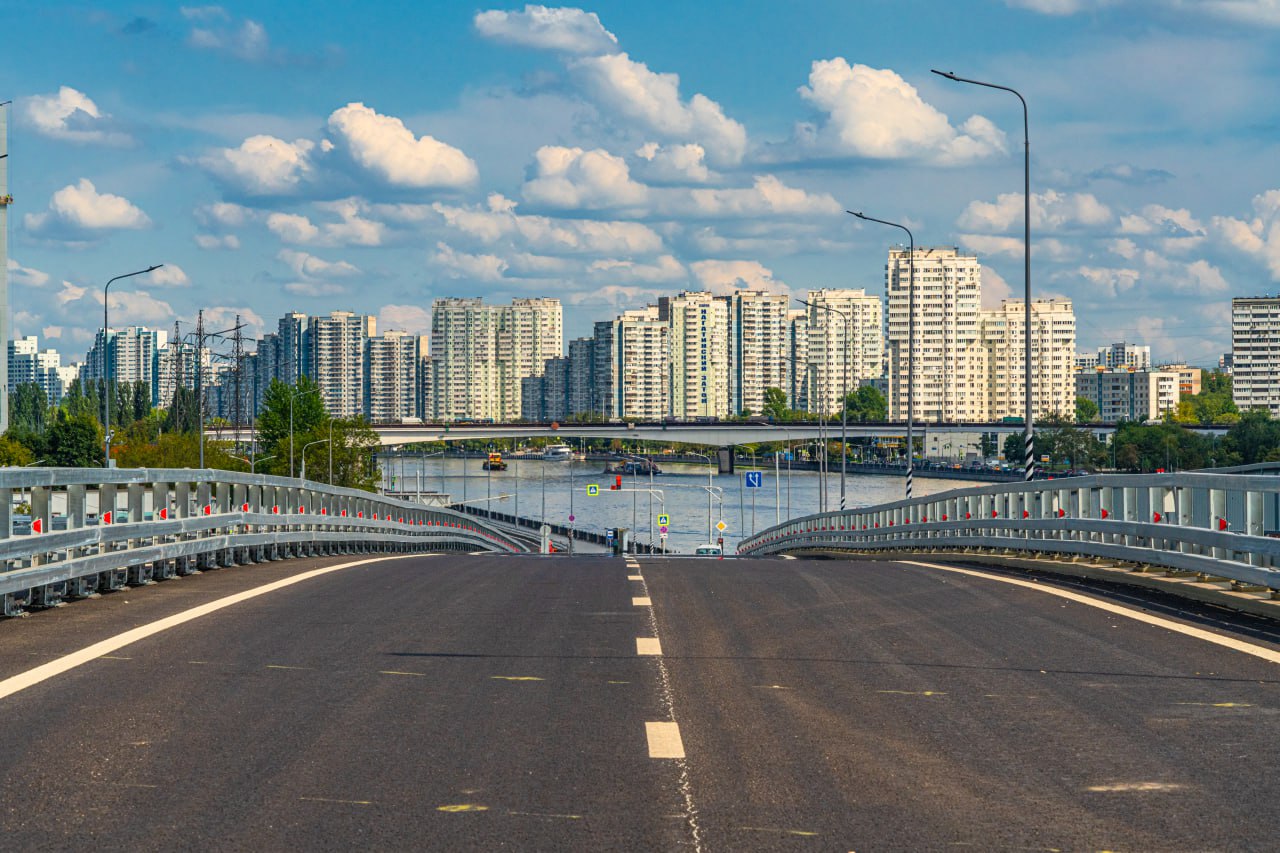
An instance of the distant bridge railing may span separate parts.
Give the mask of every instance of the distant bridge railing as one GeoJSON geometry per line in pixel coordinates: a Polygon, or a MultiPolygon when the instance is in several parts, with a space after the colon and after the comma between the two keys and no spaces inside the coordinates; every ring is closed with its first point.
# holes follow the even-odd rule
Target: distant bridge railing
{"type": "Polygon", "coordinates": [[[0,615],[15,616],[28,606],[53,606],[61,601],[212,568],[302,556],[355,553],[466,550],[527,551],[519,541],[489,525],[447,508],[432,508],[363,491],[334,487],[303,480],[214,470],[145,469],[0,468],[0,615]],[[15,514],[14,507],[26,504],[31,512],[15,514]]]}
{"type": "Polygon", "coordinates": [[[758,555],[814,550],[901,551],[961,550],[975,552],[1020,553],[1098,558],[1196,573],[1280,592],[1280,477],[1264,474],[1176,473],[1149,475],[1099,475],[972,488],[865,508],[807,516],[770,528],[739,543],[739,553],[758,555]]]}

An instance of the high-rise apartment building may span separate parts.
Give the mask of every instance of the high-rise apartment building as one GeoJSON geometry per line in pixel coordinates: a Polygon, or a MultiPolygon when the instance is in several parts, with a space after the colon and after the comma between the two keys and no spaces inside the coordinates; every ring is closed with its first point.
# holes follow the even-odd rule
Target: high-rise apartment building
{"type": "Polygon", "coordinates": [[[308,326],[308,317],[305,313],[290,312],[278,321],[277,334],[276,372],[274,378],[288,385],[296,384],[300,376],[307,374],[308,366],[306,362],[308,354],[304,341],[308,326]]]}
{"type": "Polygon", "coordinates": [[[568,415],[591,414],[600,411],[601,403],[597,400],[595,377],[595,338],[580,338],[569,341],[569,370],[568,415]]]}
{"type": "Polygon", "coordinates": [[[667,413],[668,373],[668,339],[669,325],[660,318],[658,306],[649,306],[645,308],[627,311],[611,321],[600,321],[595,324],[595,374],[598,400],[602,402],[602,415],[607,419],[636,420],[659,420],[667,413]]]}
{"type": "Polygon", "coordinates": [[[803,309],[790,309],[787,313],[787,350],[785,358],[788,371],[787,385],[784,389],[787,393],[789,408],[796,410],[807,410],[813,370],[809,367],[808,327],[808,311],[803,309]]]}
{"type": "Polygon", "coordinates": [[[729,413],[734,415],[746,410],[758,414],[763,410],[765,389],[775,387],[786,391],[790,380],[789,345],[789,296],[764,291],[739,290],[720,298],[727,303],[729,316],[729,413]]]}
{"type": "Polygon", "coordinates": [[[121,329],[98,330],[93,346],[87,355],[81,377],[89,380],[106,379],[121,383],[145,382],[151,389],[153,406],[160,404],[160,353],[165,347],[168,339],[166,331],[134,326],[121,329]]]}
{"type": "Polygon", "coordinates": [[[1160,365],[1157,369],[1164,372],[1176,372],[1179,376],[1179,392],[1181,397],[1193,396],[1201,393],[1202,387],[1203,372],[1200,368],[1181,363],[1160,365]]]}
{"type": "Polygon", "coordinates": [[[883,357],[882,305],[879,296],[866,294],[865,289],[822,289],[809,291],[807,299],[807,362],[811,371],[811,392],[806,399],[808,411],[830,414],[841,411],[841,401],[846,389],[851,393],[864,381],[881,376],[883,357]]]}
{"type": "Polygon", "coordinates": [[[388,331],[368,339],[364,358],[364,382],[365,388],[364,413],[371,423],[395,423],[421,417],[420,396],[421,381],[419,372],[427,343],[425,338],[400,331],[388,331]]]}
{"type": "Polygon", "coordinates": [[[1150,347],[1145,345],[1138,345],[1119,342],[1105,347],[1098,347],[1097,352],[1097,360],[1093,366],[1109,369],[1117,369],[1126,368],[1140,370],[1148,370],[1152,364],[1150,347]]]}
{"type": "Polygon", "coordinates": [[[1098,405],[1100,421],[1112,423],[1127,421],[1158,420],[1167,412],[1176,410],[1179,401],[1178,374],[1173,372],[1121,369],[1107,369],[1100,367],[1090,371],[1082,371],[1075,374],[1075,396],[1091,400],[1098,405]]]}
{"type": "Polygon", "coordinates": [[[541,376],[546,360],[563,356],[563,327],[562,304],[558,298],[517,298],[508,306],[493,306],[489,309],[497,313],[496,341],[498,411],[497,418],[504,421],[511,421],[521,416],[521,379],[530,376],[541,376]]]}
{"type": "Polygon", "coordinates": [[[729,414],[729,391],[728,304],[707,291],[685,291],[673,297],[659,297],[658,318],[669,326],[669,387],[667,413],[676,419],[691,420],[698,418],[719,417],[729,414]]]}
{"type": "Polygon", "coordinates": [[[376,319],[369,315],[360,315],[347,311],[335,311],[326,316],[309,317],[304,338],[305,372],[317,386],[327,412],[334,417],[351,418],[364,414],[365,392],[364,369],[365,351],[369,340],[376,332],[376,319]]]}
{"type": "MultiPolygon", "coordinates": [[[[986,399],[974,412],[976,420],[988,421],[1025,416],[1025,301],[1021,299],[1004,299],[999,309],[980,311],[979,338],[970,374],[979,379],[973,389],[986,399]]],[[[1065,299],[1032,299],[1032,409],[1036,418],[1057,414],[1071,420],[1075,409],[1075,365],[1076,329],[1072,302],[1065,299]]]]}
{"type": "Polygon", "coordinates": [[[1266,297],[1232,298],[1232,378],[1233,400],[1241,411],[1257,408],[1265,408],[1275,417],[1280,417],[1280,296],[1266,297]]]}
{"type": "Polygon", "coordinates": [[[7,371],[8,390],[11,394],[19,385],[30,384],[38,385],[44,392],[49,403],[54,406],[59,403],[71,384],[79,375],[79,367],[75,365],[62,366],[59,352],[51,348],[40,351],[37,336],[28,336],[18,339],[11,339],[8,344],[7,371]]]}
{"type": "Polygon", "coordinates": [[[886,289],[888,296],[889,390],[889,415],[892,420],[906,420],[908,405],[908,375],[913,375],[914,419],[927,422],[951,422],[981,420],[987,397],[976,385],[975,370],[986,366],[973,364],[981,301],[981,268],[976,256],[962,254],[954,247],[915,248],[913,275],[909,275],[909,250],[905,247],[890,248],[886,270],[886,289]],[[914,354],[908,365],[908,307],[910,302],[909,277],[914,283],[914,354]]]}

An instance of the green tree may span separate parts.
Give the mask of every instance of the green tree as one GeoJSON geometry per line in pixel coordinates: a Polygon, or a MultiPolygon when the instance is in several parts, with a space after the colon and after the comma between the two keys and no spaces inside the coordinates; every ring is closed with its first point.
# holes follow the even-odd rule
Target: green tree
{"type": "Polygon", "coordinates": [[[140,380],[135,383],[133,399],[133,410],[131,420],[135,422],[147,419],[152,414],[152,400],[150,383],[140,380]]]}
{"type": "Polygon", "coordinates": [[[199,429],[199,419],[197,402],[194,390],[179,386],[175,390],[165,421],[165,431],[173,433],[182,433],[197,434],[199,429]]]}
{"type": "Polygon", "coordinates": [[[20,467],[32,463],[36,458],[32,450],[23,443],[6,435],[0,438],[0,466],[7,467],[20,467]]]}
{"type": "Polygon", "coordinates": [[[887,420],[887,403],[884,396],[875,388],[869,385],[864,385],[849,394],[845,400],[847,416],[849,420],[861,422],[874,421],[881,422],[887,420]]]}
{"type": "Polygon", "coordinates": [[[100,467],[102,463],[103,433],[101,425],[94,419],[84,415],[71,417],[60,411],[45,433],[44,457],[49,465],[63,467],[100,467]]]}
{"type": "Polygon", "coordinates": [[[1232,380],[1230,375],[1215,370],[1211,372],[1202,371],[1202,380],[1201,393],[1185,398],[1191,405],[1195,416],[1201,424],[1218,424],[1230,422],[1227,416],[1239,413],[1232,398],[1232,380]]]}
{"type": "Polygon", "coordinates": [[[1274,451],[1280,449],[1280,421],[1274,420],[1266,410],[1252,410],[1241,414],[1239,422],[1232,426],[1223,440],[1223,447],[1238,456],[1242,464],[1251,464],[1263,461],[1274,451]]]}
{"type": "Polygon", "coordinates": [[[1022,465],[1024,456],[1024,434],[1020,432],[1007,435],[1003,445],[1003,450],[1006,463],[1016,466],[1022,465]]]}
{"type": "Polygon", "coordinates": [[[97,407],[97,395],[90,394],[81,380],[77,378],[71,384],[62,399],[60,408],[68,415],[72,417],[82,417],[87,416],[97,420],[101,414],[97,407]]]}
{"type": "Polygon", "coordinates": [[[1077,423],[1085,423],[1097,421],[1099,417],[1099,408],[1096,402],[1086,397],[1077,397],[1075,403],[1075,419],[1077,423]]]}
{"type": "Polygon", "coordinates": [[[792,416],[792,410],[788,407],[786,394],[781,388],[769,387],[764,392],[762,414],[770,420],[780,422],[790,420],[792,416]]]}
{"type": "Polygon", "coordinates": [[[292,400],[294,471],[296,475],[303,443],[302,435],[311,434],[327,422],[327,415],[317,387],[312,380],[304,376],[293,387],[275,379],[267,389],[257,421],[258,436],[263,455],[275,455],[272,464],[285,474],[289,472],[290,434],[290,405],[292,400]]]}
{"type": "Polygon", "coordinates": [[[49,405],[44,389],[36,383],[24,383],[16,386],[9,399],[9,414],[11,427],[21,432],[40,433],[46,428],[49,405]]]}

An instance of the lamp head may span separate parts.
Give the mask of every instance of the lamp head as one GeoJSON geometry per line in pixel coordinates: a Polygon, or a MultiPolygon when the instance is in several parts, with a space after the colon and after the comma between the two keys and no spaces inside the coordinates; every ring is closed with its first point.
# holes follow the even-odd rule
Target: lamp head
{"type": "Polygon", "coordinates": [[[946,72],[935,69],[931,69],[931,72],[938,75],[954,81],[959,81],[959,79],[954,72],[946,72]]]}

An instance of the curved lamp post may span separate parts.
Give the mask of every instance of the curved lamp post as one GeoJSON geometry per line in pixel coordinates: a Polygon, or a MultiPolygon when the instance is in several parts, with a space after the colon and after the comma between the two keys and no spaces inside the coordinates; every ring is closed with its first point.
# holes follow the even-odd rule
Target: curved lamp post
{"type": "Polygon", "coordinates": [[[898,228],[907,233],[909,240],[908,275],[908,301],[907,412],[907,468],[905,482],[905,499],[910,500],[913,494],[913,460],[914,446],[913,442],[914,422],[914,238],[910,229],[903,225],[869,216],[859,212],[845,211],[860,219],[898,228]]]}
{"type": "Polygon", "coordinates": [[[312,393],[319,393],[320,389],[318,387],[294,391],[290,397],[289,404],[289,410],[290,466],[290,478],[294,478],[294,425],[293,406],[294,400],[301,396],[312,393]]]}
{"type": "Polygon", "coordinates": [[[161,268],[164,264],[157,264],[144,269],[110,278],[104,287],[104,301],[103,346],[102,350],[104,389],[104,467],[110,468],[110,447],[112,434],[110,428],[110,409],[114,396],[114,387],[111,382],[111,376],[109,350],[109,291],[111,284],[118,280],[152,272],[157,269],[161,268]]]}
{"type": "Polygon", "coordinates": [[[841,404],[841,425],[842,429],[841,438],[842,458],[840,488],[840,511],[846,510],[847,441],[847,411],[849,392],[849,349],[851,334],[851,316],[843,311],[824,304],[811,303],[805,300],[797,300],[808,307],[827,311],[835,314],[843,319],[845,327],[845,331],[842,362],[844,378],[843,394],[841,404]]]}
{"type": "Polygon", "coordinates": [[[306,458],[306,450],[311,446],[323,443],[329,443],[329,439],[321,439],[305,444],[302,450],[302,461],[299,479],[305,480],[306,458]]]}
{"type": "Polygon", "coordinates": [[[1034,459],[1033,404],[1031,272],[1031,218],[1029,180],[1029,125],[1027,104],[1022,95],[1014,89],[1006,86],[960,77],[953,73],[931,69],[933,73],[951,80],[1009,92],[1018,98],[1022,106],[1024,117],[1024,265],[1025,287],[1024,302],[1025,398],[1025,432],[1024,447],[1025,481],[1033,479],[1035,465],[1034,459]]]}

